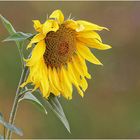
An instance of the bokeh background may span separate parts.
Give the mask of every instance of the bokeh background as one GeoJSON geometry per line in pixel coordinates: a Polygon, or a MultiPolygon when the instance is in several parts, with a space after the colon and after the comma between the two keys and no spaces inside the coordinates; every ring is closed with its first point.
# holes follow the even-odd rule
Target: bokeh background
{"type": "MultiPolygon", "coordinates": [[[[77,19],[84,19],[95,23],[102,26],[108,27],[111,31],[103,31],[99,34],[103,37],[103,42],[112,45],[113,49],[105,51],[93,50],[94,54],[100,59],[104,66],[99,66],[88,64],[89,70],[93,77],[92,80],[88,80],[89,86],[83,99],[75,92],[73,95],[73,100],[68,101],[63,98],[59,99],[63,107],[65,112],[70,123],[72,134],[69,134],[55,115],[48,109],[48,114],[46,117],[44,113],[40,112],[36,106],[28,102],[22,102],[18,111],[16,121],[16,125],[24,130],[24,135],[22,138],[97,138],[140,138],[140,78],[139,74],[140,70],[140,2],[73,2],[29,2],[0,2],[0,13],[8,19],[18,31],[35,33],[32,22],[33,19],[38,19],[43,22],[52,11],[56,9],[61,9],[67,18],[70,13],[77,19]]],[[[18,52],[14,42],[1,42],[9,35],[1,23],[0,22],[0,110],[4,115],[6,119],[8,119],[13,101],[21,70],[20,67],[20,61],[18,52]]],[[[14,138],[21,138],[21,137],[14,135],[14,138]]]]}

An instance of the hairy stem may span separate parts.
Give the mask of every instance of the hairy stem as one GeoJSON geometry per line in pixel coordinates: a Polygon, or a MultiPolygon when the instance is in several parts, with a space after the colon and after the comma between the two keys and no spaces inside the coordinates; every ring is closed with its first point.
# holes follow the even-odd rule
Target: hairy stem
{"type": "MultiPolygon", "coordinates": [[[[9,123],[13,125],[15,120],[16,114],[18,107],[18,102],[20,98],[19,94],[21,91],[20,85],[25,81],[26,75],[28,70],[27,67],[25,67],[22,72],[20,80],[18,86],[15,97],[14,101],[10,115],[9,119],[9,123]]],[[[9,129],[7,132],[7,137],[5,138],[10,139],[11,139],[12,133],[9,129]]]]}

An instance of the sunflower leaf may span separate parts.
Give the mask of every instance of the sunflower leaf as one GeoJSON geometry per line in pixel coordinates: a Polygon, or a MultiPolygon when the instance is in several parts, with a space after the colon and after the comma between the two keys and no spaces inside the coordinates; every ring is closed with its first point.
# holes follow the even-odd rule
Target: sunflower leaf
{"type": "MultiPolygon", "coordinates": [[[[4,17],[0,14],[0,19],[2,22],[7,31],[9,32],[10,36],[14,36],[15,33],[16,35],[16,31],[10,22],[4,17]]],[[[23,48],[24,41],[19,40],[21,41],[15,40],[15,42],[18,48],[20,55],[21,56],[23,55],[22,50],[22,46],[23,48]]],[[[24,67],[24,63],[21,57],[22,69],[24,67]]]]}
{"type": "MultiPolygon", "coordinates": [[[[4,17],[0,14],[0,18],[4,26],[11,36],[12,35],[16,33],[16,31],[10,22],[4,17]]],[[[20,41],[16,41],[16,44],[18,48],[21,48],[23,44],[23,41],[18,42],[20,41]]]]}
{"type": "Polygon", "coordinates": [[[32,37],[33,35],[30,33],[17,32],[11,35],[7,38],[3,41],[23,41],[27,39],[32,37]]]}
{"type": "Polygon", "coordinates": [[[70,127],[67,119],[65,115],[62,107],[58,99],[58,97],[57,97],[52,94],[51,94],[48,99],[48,103],[50,108],[56,115],[64,125],[70,134],[71,132],[70,131],[70,127]]]}
{"type": "Polygon", "coordinates": [[[13,125],[10,124],[5,121],[3,117],[2,113],[0,113],[0,124],[1,124],[6,128],[15,133],[21,136],[24,134],[22,132],[21,129],[18,128],[13,125]]]}
{"type": "Polygon", "coordinates": [[[70,131],[70,127],[67,119],[65,115],[62,107],[57,97],[52,94],[49,96],[48,100],[42,97],[41,93],[39,92],[37,92],[33,94],[43,105],[46,109],[47,108],[49,107],[60,120],[68,131],[70,134],[71,132],[70,131]]]}
{"type": "Polygon", "coordinates": [[[0,18],[3,24],[9,33],[11,35],[15,33],[16,33],[16,32],[11,23],[5,18],[1,15],[0,14],[0,18]]]}
{"type": "Polygon", "coordinates": [[[32,102],[33,103],[34,103],[38,106],[41,111],[45,112],[46,116],[47,115],[47,111],[45,107],[44,107],[40,101],[41,100],[37,100],[39,99],[35,97],[37,96],[35,96],[30,92],[26,92],[23,97],[19,100],[19,102],[23,100],[27,100],[32,102]]]}
{"type": "Polygon", "coordinates": [[[42,97],[42,96],[40,92],[36,92],[32,94],[33,93],[27,92],[23,97],[21,100],[28,100],[33,102],[40,106],[42,108],[43,106],[43,109],[47,115],[46,111],[48,107],[53,111],[63,124],[65,126],[69,133],[71,133],[70,131],[70,127],[67,119],[65,115],[62,107],[58,99],[58,98],[51,94],[49,98],[48,99],[48,100],[42,97]]]}

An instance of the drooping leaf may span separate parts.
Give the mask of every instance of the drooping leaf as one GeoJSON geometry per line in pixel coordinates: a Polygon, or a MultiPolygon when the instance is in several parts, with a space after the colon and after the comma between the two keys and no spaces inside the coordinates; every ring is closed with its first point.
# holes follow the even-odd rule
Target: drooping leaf
{"type": "Polygon", "coordinates": [[[5,121],[2,115],[2,113],[0,113],[0,122],[4,127],[5,125],[5,128],[9,129],[11,131],[21,136],[24,134],[22,132],[21,129],[18,128],[13,125],[10,124],[5,121]]]}
{"type": "Polygon", "coordinates": [[[49,106],[51,109],[61,121],[64,125],[68,131],[70,134],[71,132],[70,131],[70,127],[67,119],[65,115],[62,107],[58,99],[58,97],[57,97],[52,94],[53,95],[49,96],[48,102],[49,106]]]}
{"type": "Polygon", "coordinates": [[[42,105],[45,112],[49,106],[50,110],[51,109],[60,120],[66,128],[70,134],[70,127],[67,119],[65,115],[62,107],[57,97],[56,98],[53,94],[51,95],[50,96],[48,100],[42,97],[41,93],[38,91],[39,92],[34,92],[33,94],[29,92],[24,95],[24,97],[20,100],[25,100],[23,99],[27,100],[32,101],[36,103],[40,106],[40,103],[42,108],[42,105]],[[39,101],[39,105],[38,103],[39,101]]]}
{"type": "Polygon", "coordinates": [[[45,114],[47,114],[47,110],[46,109],[38,99],[30,92],[26,92],[23,97],[19,100],[19,102],[23,100],[27,100],[32,102],[36,104],[44,113],[45,111],[45,114]]]}
{"type": "Polygon", "coordinates": [[[58,99],[58,97],[57,97],[52,94],[49,96],[48,100],[42,97],[41,93],[39,92],[37,92],[33,95],[36,96],[37,99],[42,103],[45,108],[48,108],[49,107],[55,114],[60,120],[68,131],[70,134],[70,127],[67,119],[65,115],[62,107],[58,99]]]}
{"type": "Polygon", "coordinates": [[[7,38],[3,41],[23,41],[27,39],[32,37],[33,35],[29,33],[17,32],[11,35],[7,38]]]}

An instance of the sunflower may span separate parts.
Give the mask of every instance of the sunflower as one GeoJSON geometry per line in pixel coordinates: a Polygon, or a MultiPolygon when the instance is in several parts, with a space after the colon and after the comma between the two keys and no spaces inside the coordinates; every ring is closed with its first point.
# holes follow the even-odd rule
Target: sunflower
{"type": "Polygon", "coordinates": [[[34,90],[39,89],[44,97],[48,98],[51,92],[53,94],[56,96],[63,95],[67,99],[72,99],[73,86],[75,86],[79,94],[83,97],[84,93],[83,92],[87,89],[88,85],[86,78],[91,79],[91,75],[88,72],[85,59],[92,63],[98,65],[103,65],[92,53],[89,48],[93,48],[101,50],[111,49],[111,46],[102,43],[102,41],[98,33],[94,31],[100,31],[107,28],[99,26],[95,24],[82,20],[77,20],[77,21],[70,19],[64,20],[64,14],[59,10],[55,10],[42,25],[39,20],[33,20],[35,30],[38,32],[31,40],[27,47],[28,48],[33,47],[32,53],[29,59],[26,60],[26,66],[29,67],[29,74],[26,81],[22,85],[22,87],[31,82],[34,86],[34,90]]]}

